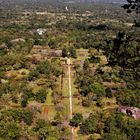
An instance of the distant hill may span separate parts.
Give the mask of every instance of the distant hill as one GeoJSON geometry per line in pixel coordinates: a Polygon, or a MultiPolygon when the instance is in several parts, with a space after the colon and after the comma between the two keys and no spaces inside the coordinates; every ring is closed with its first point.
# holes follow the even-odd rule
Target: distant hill
{"type": "Polygon", "coordinates": [[[127,1],[125,0],[0,0],[0,4],[8,3],[7,4],[9,3],[10,4],[16,3],[17,4],[32,3],[43,3],[47,4],[56,3],[64,3],[68,2],[72,3],[77,2],[94,2],[109,3],[124,3],[127,1]]]}
{"type": "Polygon", "coordinates": [[[118,4],[126,3],[126,0],[94,0],[92,1],[96,2],[109,3],[120,3],[118,4]]]}
{"type": "Polygon", "coordinates": [[[116,3],[121,4],[126,2],[126,0],[0,0],[0,7],[10,7],[19,6],[30,7],[49,6],[57,6],[68,3],[90,3],[90,2],[94,3],[98,2],[96,3],[116,3]]]}

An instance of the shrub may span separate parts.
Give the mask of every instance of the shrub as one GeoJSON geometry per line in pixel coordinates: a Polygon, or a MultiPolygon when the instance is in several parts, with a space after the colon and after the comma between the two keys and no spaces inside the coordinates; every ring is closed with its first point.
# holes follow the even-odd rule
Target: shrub
{"type": "Polygon", "coordinates": [[[92,134],[96,132],[97,130],[97,120],[95,116],[96,115],[90,114],[90,116],[84,121],[83,122],[80,127],[80,132],[83,134],[92,134]]]}
{"type": "Polygon", "coordinates": [[[78,127],[82,121],[83,119],[83,117],[81,113],[76,113],[72,119],[70,121],[70,125],[73,126],[78,127]]]}
{"type": "Polygon", "coordinates": [[[41,89],[43,90],[40,90],[36,93],[35,98],[36,100],[42,103],[44,103],[46,101],[47,95],[47,91],[45,89],[41,89]]]}
{"type": "Polygon", "coordinates": [[[85,107],[90,107],[91,105],[91,103],[92,101],[88,99],[83,99],[82,101],[82,105],[85,107]]]}

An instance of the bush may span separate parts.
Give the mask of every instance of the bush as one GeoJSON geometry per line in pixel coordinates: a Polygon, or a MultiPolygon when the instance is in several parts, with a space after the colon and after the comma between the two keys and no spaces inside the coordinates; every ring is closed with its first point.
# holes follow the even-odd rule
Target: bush
{"type": "Polygon", "coordinates": [[[38,139],[45,139],[54,140],[59,139],[59,134],[58,136],[59,132],[58,133],[57,129],[53,128],[52,127],[50,122],[42,119],[37,119],[34,129],[34,131],[38,134],[36,135],[40,138],[38,139]]]}
{"type": "Polygon", "coordinates": [[[21,106],[24,107],[26,107],[28,103],[28,100],[27,99],[23,99],[21,102],[21,106]]]}
{"type": "Polygon", "coordinates": [[[89,60],[90,63],[100,63],[100,57],[91,56],[91,58],[89,60]]]}
{"type": "Polygon", "coordinates": [[[34,70],[29,73],[28,78],[29,81],[34,81],[37,77],[38,79],[39,74],[40,73],[36,70],[34,70]]]}
{"type": "Polygon", "coordinates": [[[80,127],[80,132],[83,134],[92,134],[96,132],[97,130],[97,120],[95,116],[96,115],[90,114],[90,116],[84,121],[83,122],[80,127]]]}
{"type": "Polygon", "coordinates": [[[83,99],[82,101],[82,105],[85,107],[90,107],[91,105],[91,103],[92,101],[88,99],[83,99]]]}
{"type": "Polygon", "coordinates": [[[50,63],[46,60],[47,61],[42,62],[38,65],[37,65],[36,69],[39,74],[43,74],[47,76],[48,77],[51,72],[51,70],[52,68],[50,63]]]}
{"type": "Polygon", "coordinates": [[[105,124],[104,130],[103,139],[108,140],[125,140],[130,139],[130,140],[134,139],[135,140],[139,140],[140,136],[140,132],[139,134],[140,128],[140,124],[139,120],[129,119],[131,118],[125,117],[122,115],[124,114],[116,113],[115,114],[106,119],[107,120],[103,123],[105,124]]]}
{"type": "Polygon", "coordinates": [[[96,94],[97,96],[97,98],[104,97],[105,95],[105,89],[103,85],[99,83],[93,83],[95,84],[91,84],[89,87],[90,91],[96,94]]]}
{"type": "Polygon", "coordinates": [[[33,115],[31,111],[29,110],[23,110],[21,113],[21,117],[27,125],[31,125],[33,121],[33,115]]]}
{"type": "Polygon", "coordinates": [[[33,97],[34,97],[32,90],[27,88],[28,87],[24,87],[22,95],[22,99],[21,104],[22,107],[26,107],[29,99],[33,97]]]}
{"type": "Polygon", "coordinates": [[[77,53],[75,48],[73,47],[71,47],[70,50],[70,56],[74,58],[77,58],[77,53]]]}
{"type": "Polygon", "coordinates": [[[1,120],[0,125],[1,123],[0,128],[0,138],[3,139],[10,140],[11,139],[15,140],[18,139],[18,138],[20,134],[18,125],[17,126],[16,122],[11,121],[13,122],[9,121],[11,122],[6,122],[6,124],[3,120],[2,122],[1,120]]]}
{"type": "Polygon", "coordinates": [[[114,96],[113,95],[112,92],[110,88],[106,88],[105,93],[106,91],[106,97],[110,98],[114,96]]]}
{"type": "Polygon", "coordinates": [[[36,93],[35,98],[36,100],[42,103],[44,103],[46,101],[47,95],[47,91],[45,89],[41,89],[43,90],[40,90],[36,93]]]}
{"type": "Polygon", "coordinates": [[[11,119],[15,121],[15,122],[19,122],[24,121],[27,125],[31,125],[33,121],[33,114],[30,110],[26,109],[27,110],[23,109],[7,109],[9,110],[5,110],[2,112],[2,116],[1,116],[4,121],[5,117],[8,121],[10,119],[11,121],[11,119]]]}
{"type": "Polygon", "coordinates": [[[103,107],[103,103],[101,98],[99,98],[96,103],[97,106],[99,107],[103,107]]]}
{"type": "Polygon", "coordinates": [[[119,94],[116,94],[117,103],[125,106],[129,106],[140,107],[140,101],[139,103],[140,95],[138,90],[130,91],[132,90],[127,91],[126,89],[126,91],[118,93],[119,94]]]}
{"type": "Polygon", "coordinates": [[[82,121],[83,119],[83,117],[81,113],[76,113],[72,119],[70,121],[70,125],[73,126],[78,127],[82,121]]]}
{"type": "Polygon", "coordinates": [[[63,48],[62,51],[62,57],[67,57],[68,55],[68,50],[65,48],[63,48]]]}

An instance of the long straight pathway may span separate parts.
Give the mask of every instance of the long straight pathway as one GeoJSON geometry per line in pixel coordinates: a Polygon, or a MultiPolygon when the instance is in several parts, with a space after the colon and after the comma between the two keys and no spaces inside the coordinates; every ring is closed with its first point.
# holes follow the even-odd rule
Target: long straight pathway
{"type": "MultiPolygon", "coordinates": [[[[73,110],[72,101],[72,95],[71,82],[71,67],[70,69],[71,65],[70,67],[71,63],[70,58],[67,58],[68,72],[68,79],[69,83],[68,81],[69,85],[68,83],[69,89],[69,94],[70,108],[70,119],[72,119],[73,110]]],[[[71,127],[72,135],[72,140],[74,140],[74,134],[73,127],[71,127]]]]}
{"type": "Polygon", "coordinates": [[[69,94],[70,108],[70,119],[72,119],[72,111],[73,113],[72,109],[73,111],[72,104],[72,96],[71,83],[71,71],[70,67],[71,61],[70,63],[70,58],[67,59],[68,69],[68,82],[69,90],[69,94]]]}

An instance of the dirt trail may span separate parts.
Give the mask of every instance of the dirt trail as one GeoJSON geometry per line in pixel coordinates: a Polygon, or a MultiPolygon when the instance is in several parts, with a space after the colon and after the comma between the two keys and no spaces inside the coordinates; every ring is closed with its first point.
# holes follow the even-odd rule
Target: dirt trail
{"type": "Polygon", "coordinates": [[[68,81],[69,85],[68,83],[69,87],[69,94],[70,108],[70,119],[72,119],[72,109],[73,111],[72,104],[72,96],[71,83],[71,72],[70,63],[71,63],[69,58],[67,59],[68,69],[68,81]]]}
{"type": "MultiPolygon", "coordinates": [[[[72,119],[73,110],[72,101],[72,94],[71,81],[71,63],[70,58],[67,59],[68,71],[68,79],[69,83],[68,81],[69,85],[68,83],[69,87],[69,94],[70,108],[70,119],[72,119]]],[[[72,140],[74,140],[74,132],[73,127],[71,127],[72,135],[72,140]]]]}

